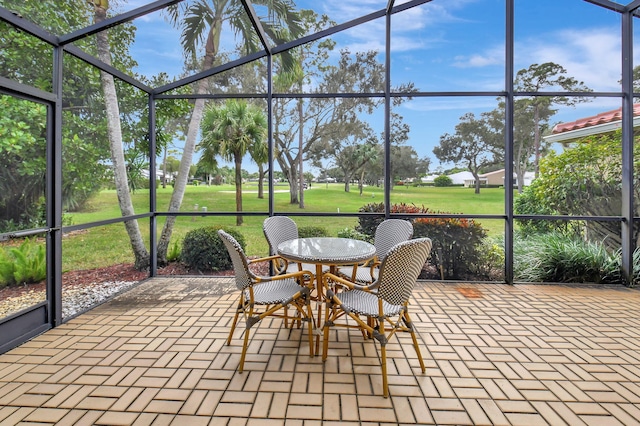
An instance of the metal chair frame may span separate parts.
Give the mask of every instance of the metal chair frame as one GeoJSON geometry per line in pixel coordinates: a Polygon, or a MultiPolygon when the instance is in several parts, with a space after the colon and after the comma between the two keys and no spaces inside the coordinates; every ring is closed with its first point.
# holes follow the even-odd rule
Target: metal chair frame
{"type": "Polygon", "coordinates": [[[273,262],[274,255],[249,261],[237,240],[223,230],[218,230],[218,234],[224,243],[231,258],[234,268],[236,285],[240,292],[236,310],[227,340],[227,345],[230,345],[240,314],[244,316],[245,324],[244,339],[242,353],[239,365],[239,372],[243,372],[249,340],[251,328],[265,318],[269,316],[283,317],[286,328],[289,320],[306,322],[308,326],[308,335],[310,356],[314,356],[313,333],[314,321],[310,303],[311,297],[309,287],[304,284],[308,276],[315,277],[311,271],[306,270],[265,277],[254,274],[249,268],[249,264],[259,262],[273,262]],[[294,306],[296,316],[288,315],[288,306],[294,306]],[[263,312],[258,311],[255,306],[266,306],[263,312]],[[283,309],[283,313],[278,313],[279,309],[283,309]]]}
{"type": "Polygon", "coordinates": [[[370,285],[360,285],[352,282],[339,275],[329,273],[323,274],[323,284],[327,300],[324,329],[323,362],[328,358],[329,329],[334,326],[360,329],[363,333],[371,336],[380,343],[383,390],[384,398],[388,397],[387,361],[386,346],[390,338],[399,331],[410,333],[422,372],[425,373],[425,367],[417,340],[416,329],[409,315],[408,308],[410,296],[421,270],[428,258],[432,245],[430,238],[421,238],[402,242],[394,246],[382,262],[378,279],[370,285]],[[346,314],[357,324],[336,323],[336,320],[346,314]],[[335,288],[344,288],[340,293],[335,288]],[[366,317],[366,323],[361,317],[366,317]]]}

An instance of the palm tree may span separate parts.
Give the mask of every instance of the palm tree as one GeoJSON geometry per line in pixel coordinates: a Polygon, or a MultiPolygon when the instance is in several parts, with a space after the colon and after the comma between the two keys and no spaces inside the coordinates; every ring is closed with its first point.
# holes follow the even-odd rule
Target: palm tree
{"type": "Polygon", "coordinates": [[[265,141],[252,144],[249,149],[249,153],[254,162],[258,165],[258,199],[264,199],[263,183],[265,175],[264,164],[267,163],[269,158],[268,145],[265,141]]]}
{"type": "MultiPolygon", "coordinates": [[[[100,70],[101,82],[104,95],[108,136],[113,166],[114,178],[119,205],[123,216],[129,216],[135,214],[129,190],[126,164],[124,155],[118,98],[113,75],[100,70]]],[[[140,270],[146,269],[149,265],[149,254],[146,248],[136,220],[125,221],[125,226],[133,249],[135,260],[135,267],[140,270]]],[[[106,29],[98,33],[96,39],[98,58],[106,64],[111,65],[111,56],[108,33],[106,29]]],[[[95,23],[103,22],[107,17],[108,0],[91,0],[94,7],[94,19],[95,23]]]]}
{"type": "MultiPolygon", "coordinates": [[[[181,29],[181,41],[187,58],[196,63],[198,47],[204,42],[205,55],[202,61],[201,70],[211,69],[219,50],[220,37],[223,26],[227,25],[244,39],[245,52],[255,51],[258,43],[256,34],[240,0],[195,0],[190,2],[183,2],[167,7],[169,18],[173,25],[181,29]]],[[[269,12],[267,18],[259,20],[268,38],[282,43],[284,37],[299,37],[302,33],[298,14],[295,10],[295,4],[290,0],[255,0],[254,4],[264,6],[269,12]]],[[[179,211],[185,191],[198,133],[205,105],[203,97],[195,100],[180,167],[170,202],[169,212],[179,211]]],[[[166,255],[176,216],[167,216],[158,244],[158,263],[166,263],[166,255]]],[[[200,80],[196,87],[196,94],[206,94],[207,86],[205,80],[200,80]]]]}
{"type": "MultiPolygon", "coordinates": [[[[242,159],[251,149],[254,145],[263,144],[267,134],[267,120],[263,113],[260,109],[241,100],[229,99],[224,106],[217,106],[213,104],[205,110],[202,122],[202,138],[200,146],[203,150],[202,157],[209,162],[217,155],[228,161],[233,161],[235,166],[236,208],[236,212],[242,212],[242,159]]],[[[236,218],[236,225],[241,226],[244,218],[239,214],[236,218]]]]}

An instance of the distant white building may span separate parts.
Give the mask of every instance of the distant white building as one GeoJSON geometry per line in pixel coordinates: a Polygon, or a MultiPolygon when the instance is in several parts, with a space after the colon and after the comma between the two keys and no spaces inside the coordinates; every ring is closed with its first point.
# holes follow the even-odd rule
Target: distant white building
{"type": "Polygon", "coordinates": [[[433,174],[435,175],[431,175],[420,178],[423,183],[434,183],[435,178],[436,178],[441,175],[433,174]]]}
{"type": "MultiPolygon", "coordinates": [[[[505,169],[499,170],[479,175],[481,185],[504,185],[505,169]]],[[[453,185],[462,185],[466,187],[475,187],[475,179],[472,173],[468,171],[464,171],[445,176],[451,179],[453,185]]],[[[524,186],[530,185],[535,176],[533,172],[525,172],[524,179],[524,186]]],[[[435,178],[436,178],[442,175],[432,175],[421,178],[423,183],[433,183],[435,178]]],[[[514,185],[518,183],[516,181],[516,176],[514,173],[514,185]]]]}
{"type": "MultiPolygon", "coordinates": [[[[156,169],[156,179],[161,180],[163,177],[163,171],[160,169],[156,169]]],[[[149,178],[150,174],[149,170],[148,169],[145,169],[141,170],[141,175],[146,178],[149,178]]],[[[173,176],[171,173],[167,173],[166,176],[167,182],[171,182],[173,180],[173,176]]]]}
{"type": "Polygon", "coordinates": [[[460,172],[449,175],[446,175],[453,181],[451,182],[455,185],[467,185],[468,182],[476,182],[472,173],[468,171],[462,171],[464,172],[460,172]]]}

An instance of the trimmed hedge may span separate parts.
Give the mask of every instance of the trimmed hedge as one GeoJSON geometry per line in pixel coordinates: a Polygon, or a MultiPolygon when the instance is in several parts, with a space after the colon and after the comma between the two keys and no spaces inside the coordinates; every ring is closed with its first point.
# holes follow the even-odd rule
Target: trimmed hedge
{"type": "Polygon", "coordinates": [[[233,265],[226,248],[217,231],[221,229],[233,236],[244,250],[246,246],[244,238],[239,232],[234,229],[222,227],[207,227],[199,228],[189,231],[185,236],[182,245],[181,258],[184,264],[188,267],[203,273],[220,271],[233,269],[233,265]]]}
{"type": "Polygon", "coordinates": [[[298,234],[299,238],[322,237],[330,237],[329,233],[327,229],[319,226],[307,226],[303,227],[298,227],[298,234]]]}

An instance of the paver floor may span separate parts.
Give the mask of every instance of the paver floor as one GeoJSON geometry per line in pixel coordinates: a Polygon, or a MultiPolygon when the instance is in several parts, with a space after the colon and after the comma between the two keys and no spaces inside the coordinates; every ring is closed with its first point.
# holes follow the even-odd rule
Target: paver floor
{"type": "Polygon", "coordinates": [[[422,374],[408,334],[388,343],[390,398],[382,398],[378,343],[364,338],[357,330],[331,329],[329,359],[323,364],[321,356],[309,357],[306,330],[286,329],[280,319],[267,319],[253,329],[244,374],[236,372],[242,345],[240,326],[230,346],[225,345],[237,293],[230,278],[152,278],[128,292],[0,356],[0,424],[121,425],[393,425],[401,424],[474,425],[640,425],[640,291],[628,288],[533,285],[418,283],[410,311],[420,334],[420,346],[428,370],[422,374]]]}

